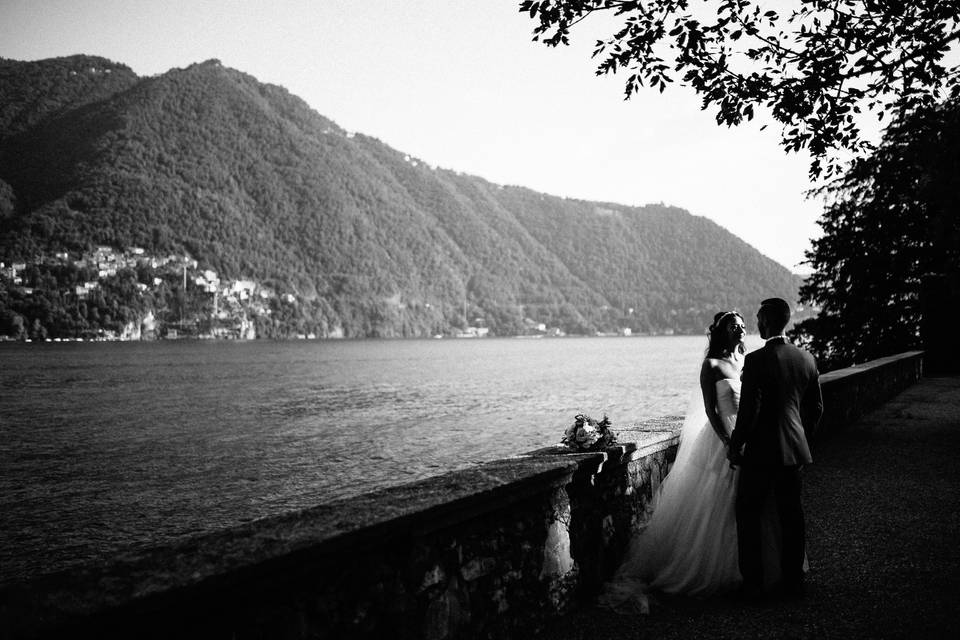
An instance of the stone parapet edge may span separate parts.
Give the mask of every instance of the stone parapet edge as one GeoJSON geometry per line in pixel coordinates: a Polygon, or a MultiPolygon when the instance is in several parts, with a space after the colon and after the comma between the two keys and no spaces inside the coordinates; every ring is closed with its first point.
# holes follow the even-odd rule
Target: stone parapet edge
{"type": "Polygon", "coordinates": [[[820,379],[821,385],[833,384],[844,379],[861,375],[872,370],[890,367],[892,365],[900,365],[907,361],[917,361],[922,364],[923,351],[909,351],[855,365],[845,368],[824,373],[820,375],[820,379]]]}

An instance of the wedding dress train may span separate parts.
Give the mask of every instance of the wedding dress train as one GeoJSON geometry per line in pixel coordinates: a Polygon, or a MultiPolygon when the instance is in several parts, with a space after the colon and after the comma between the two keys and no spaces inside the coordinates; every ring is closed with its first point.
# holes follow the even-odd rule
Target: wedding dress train
{"type": "MultiPolygon", "coordinates": [[[[741,581],[738,563],[735,500],[738,472],[730,467],[725,446],[709,423],[698,391],[684,422],[677,458],[655,497],[652,514],[646,527],[631,540],[624,561],[611,582],[607,583],[599,603],[622,611],[648,613],[648,594],[655,591],[670,594],[703,595],[734,589],[741,581]]],[[[740,391],[740,379],[723,379],[716,382],[718,411],[728,435],[735,425],[740,391]]]]}

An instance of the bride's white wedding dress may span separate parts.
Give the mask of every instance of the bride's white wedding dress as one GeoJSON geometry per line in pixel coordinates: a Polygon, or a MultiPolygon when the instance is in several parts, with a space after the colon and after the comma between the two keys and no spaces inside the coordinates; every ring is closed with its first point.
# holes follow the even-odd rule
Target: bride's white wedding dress
{"type": "MultiPolygon", "coordinates": [[[[730,468],[725,446],[711,426],[702,407],[699,391],[685,419],[676,460],[655,498],[653,512],[646,528],[632,539],[622,564],[600,598],[600,604],[628,611],[648,613],[648,593],[655,591],[671,594],[704,595],[735,588],[741,580],[738,564],[735,499],[738,472],[730,468]]],[[[716,382],[718,412],[729,435],[735,425],[740,391],[740,379],[723,379],[716,382]]]]}

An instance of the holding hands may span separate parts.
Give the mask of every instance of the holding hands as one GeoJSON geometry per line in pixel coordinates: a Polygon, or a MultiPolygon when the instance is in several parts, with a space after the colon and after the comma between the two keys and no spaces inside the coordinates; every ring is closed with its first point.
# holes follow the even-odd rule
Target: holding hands
{"type": "Polygon", "coordinates": [[[727,458],[730,463],[731,469],[736,469],[742,462],[742,454],[739,447],[733,448],[729,439],[726,443],[728,447],[727,458]]]}

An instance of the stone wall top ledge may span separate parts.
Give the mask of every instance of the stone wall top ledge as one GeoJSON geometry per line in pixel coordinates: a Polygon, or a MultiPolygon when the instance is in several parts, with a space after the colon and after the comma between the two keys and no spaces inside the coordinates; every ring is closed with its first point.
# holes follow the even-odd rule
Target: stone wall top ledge
{"type": "Polygon", "coordinates": [[[105,563],[93,563],[14,584],[0,585],[0,601],[10,608],[39,615],[86,615],[171,591],[208,583],[215,584],[219,576],[241,572],[249,576],[295,567],[310,559],[347,553],[402,536],[415,536],[492,511],[569,482],[579,468],[578,461],[564,457],[520,457],[490,462],[408,484],[391,487],[213,533],[188,538],[163,546],[130,550],[105,563]]]}
{"type": "Polygon", "coordinates": [[[534,457],[561,456],[578,463],[580,474],[596,473],[605,462],[620,464],[648,456],[678,445],[684,418],[677,416],[667,416],[659,418],[650,419],[625,427],[613,427],[618,437],[618,444],[599,452],[586,452],[573,450],[561,444],[529,451],[525,456],[534,457]]]}
{"type": "Polygon", "coordinates": [[[892,365],[899,362],[914,359],[922,359],[924,351],[910,351],[874,360],[821,374],[820,379],[821,385],[837,382],[852,376],[858,376],[867,372],[892,365]]]}

